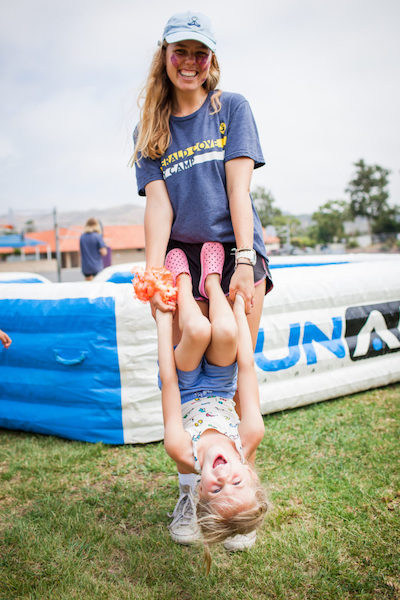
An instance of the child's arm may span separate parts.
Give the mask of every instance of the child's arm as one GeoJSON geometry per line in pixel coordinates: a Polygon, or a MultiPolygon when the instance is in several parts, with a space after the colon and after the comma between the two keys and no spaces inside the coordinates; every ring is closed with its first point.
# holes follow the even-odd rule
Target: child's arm
{"type": "Polygon", "coordinates": [[[8,334],[4,332],[4,331],[0,329],[0,340],[5,348],[7,348],[11,345],[12,341],[8,334]]]}
{"type": "Polygon", "coordinates": [[[180,472],[190,471],[194,466],[193,456],[189,434],[184,430],[182,422],[180,392],[178,385],[172,338],[172,323],[173,315],[169,312],[163,312],[156,310],[156,319],[158,335],[158,352],[159,370],[162,386],[162,404],[164,427],[164,445],[167,453],[178,465],[180,472]]]}
{"type": "Polygon", "coordinates": [[[241,420],[239,428],[242,443],[247,457],[250,457],[258,446],[262,439],[264,434],[264,423],[260,411],[259,393],[258,382],[254,364],[254,355],[252,341],[247,319],[245,313],[244,299],[237,293],[233,309],[238,327],[238,352],[237,356],[238,372],[238,392],[240,400],[241,420]]]}

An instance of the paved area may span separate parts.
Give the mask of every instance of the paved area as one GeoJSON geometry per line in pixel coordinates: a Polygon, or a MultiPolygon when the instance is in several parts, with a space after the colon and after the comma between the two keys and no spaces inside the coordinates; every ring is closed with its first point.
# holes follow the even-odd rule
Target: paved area
{"type": "MultiPolygon", "coordinates": [[[[67,269],[61,269],[61,282],[78,282],[85,281],[84,277],[80,269],[81,268],[71,268],[67,269]]],[[[53,282],[58,282],[58,278],[57,271],[52,272],[37,272],[41,275],[53,282]]]]}

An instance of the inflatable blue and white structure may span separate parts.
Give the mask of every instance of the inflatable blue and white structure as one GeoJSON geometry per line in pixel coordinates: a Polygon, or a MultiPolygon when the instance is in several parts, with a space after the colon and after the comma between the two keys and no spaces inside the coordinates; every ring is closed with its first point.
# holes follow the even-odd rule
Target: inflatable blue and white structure
{"type": "MultiPolygon", "coordinates": [[[[160,394],[157,384],[157,343],[156,328],[148,307],[133,297],[129,266],[105,269],[93,282],[71,283],[0,283],[0,327],[10,335],[13,344],[6,350],[0,346],[0,427],[55,435],[71,439],[113,444],[144,443],[163,439],[163,430],[160,394]]],[[[265,299],[255,354],[256,368],[260,387],[261,409],[264,414],[300,406],[400,381],[400,255],[362,255],[334,257],[327,255],[322,257],[279,257],[271,261],[274,289],[265,299]]]]}

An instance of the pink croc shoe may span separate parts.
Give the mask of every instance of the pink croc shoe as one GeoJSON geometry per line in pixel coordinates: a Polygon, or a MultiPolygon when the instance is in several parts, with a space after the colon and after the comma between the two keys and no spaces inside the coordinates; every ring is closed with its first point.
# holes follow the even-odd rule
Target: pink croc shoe
{"type": "Polygon", "coordinates": [[[203,297],[208,298],[205,288],[206,279],[209,274],[218,273],[221,279],[225,258],[225,253],[224,248],[220,242],[207,242],[203,244],[200,255],[201,270],[201,274],[199,286],[199,292],[203,297]]]}
{"type": "Polygon", "coordinates": [[[187,258],[185,254],[182,250],[178,248],[174,248],[168,252],[165,262],[165,266],[172,274],[174,278],[174,285],[176,285],[176,280],[179,275],[183,273],[187,273],[190,277],[190,272],[188,263],[187,258]]]}

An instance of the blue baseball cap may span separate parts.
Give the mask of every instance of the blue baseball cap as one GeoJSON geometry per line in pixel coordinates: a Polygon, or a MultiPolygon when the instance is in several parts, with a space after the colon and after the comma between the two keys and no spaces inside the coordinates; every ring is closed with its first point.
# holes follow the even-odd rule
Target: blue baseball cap
{"type": "Polygon", "coordinates": [[[175,14],[168,20],[163,33],[163,38],[168,43],[172,43],[187,40],[195,40],[202,43],[215,52],[216,48],[216,42],[210,19],[206,16],[200,13],[191,11],[186,11],[188,12],[175,14]]]}

